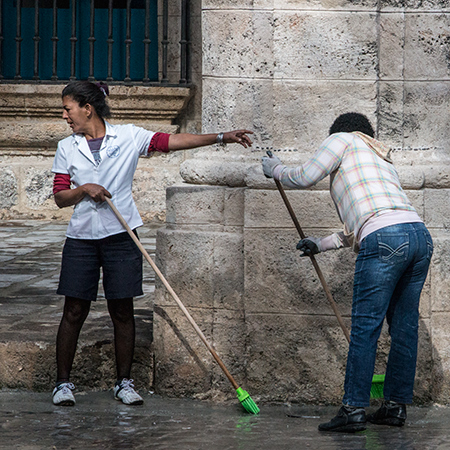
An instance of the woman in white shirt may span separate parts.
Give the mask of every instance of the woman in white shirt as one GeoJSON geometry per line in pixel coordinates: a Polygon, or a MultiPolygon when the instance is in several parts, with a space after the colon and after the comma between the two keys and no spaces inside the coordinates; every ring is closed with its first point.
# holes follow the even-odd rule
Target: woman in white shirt
{"type": "Polygon", "coordinates": [[[152,151],[167,152],[193,148],[215,144],[238,143],[246,148],[253,144],[248,136],[252,131],[238,130],[216,134],[195,135],[186,133],[178,134],[155,133],[133,125],[113,125],[104,120],[111,114],[105,98],[109,95],[107,84],[76,81],[67,85],[62,92],[63,117],[73,131],[72,135],[59,142],[52,170],[55,174],[53,190],[56,204],[60,207],[76,206],[67,230],[58,293],[65,296],[64,310],[57,336],[57,379],[53,394],[53,403],[57,405],[70,406],[75,404],[70,376],[79,334],[90,309],[91,302],[96,300],[101,266],[103,271],[103,284],[109,312],[113,323],[116,360],[117,380],[114,389],[114,398],[126,404],[142,404],[143,399],[135,390],[130,375],[135,343],[135,330],[133,306],[133,296],[142,295],[142,258],[139,251],[106,203],[105,198],[110,198],[133,230],[143,224],[132,197],[132,183],[139,157],[149,155],[152,151]]]}

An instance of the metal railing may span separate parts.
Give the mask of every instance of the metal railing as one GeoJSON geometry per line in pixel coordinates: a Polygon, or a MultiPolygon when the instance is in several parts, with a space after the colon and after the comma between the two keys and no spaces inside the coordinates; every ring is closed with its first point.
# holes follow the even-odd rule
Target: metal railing
{"type": "Polygon", "coordinates": [[[105,78],[110,83],[141,84],[171,84],[186,85],[190,83],[190,41],[189,37],[190,7],[189,0],[178,0],[181,13],[180,17],[169,17],[169,0],[162,0],[161,31],[154,30],[157,22],[156,0],[79,0],[0,0],[0,82],[40,82],[45,81],[59,82],[68,80],[105,78]],[[169,47],[177,44],[171,37],[177,35],[181,36],[178,46],[179,52],[179,80],[169,80],[168,71],[168,62],[169,47]],[[31,23],[30,13],[34,7],[34,12],[32,46],[29,41],[25,49],[23,31],[28,29],[24,14],[31,23]],[[100,21],[105,30],[100,40],[104,50],[96,53],[96,49],[101,37],[97,35],[98,23],[95,14],[105,14],[106,9],[107,20],[100,21]],[[30,67],[28,76],[24,76],[23,58],[27,51],[27,61],[33,59],[32,77],[30,67]],[[44,48],[43,43],[42,20],[49,21],[51,10],[51,30],[43,30],[48,34],[44,48]],[[51,59],[51,74],[42,75],[42,58],[51,59]],[[85,20],[89,13],[89,26],[82,27],[79,21],[85,20]],[[98,77],[98,65],[107,76],[98,77]],[[99,64],[97,57],[98,53],[102,57],[106,64],[99,64]],[[81,74],[81,57],[85,66],[85,75],[81,74]],[[61,66],[69,77],[60,77],[61,66]],[[138,30],[137,20],[143,21],[142,29],[138,30]],[[80,57],[81,45],[85,46],[84,56],[80,57]],[[59,19],[63,14],[66,19],[65,26],[59,19]],[[11,22],[15,22],[15,36],[11,36],[14,32],[11,22]],[[114,72],[121,72],[124,76],[118,77],[114,72]],[[119,12],[121,27],[117,25],[119,12]],[[152,34],[160,42],[151,39],[152,34]],[[67,24],[70,16],[70,31],[67,24]],[[85,29],[90,29],[87,38],[85,29]],[[14,21],[10,16],[15,13],[14,21]],[[5,68],[7,63],[9,74],[5,68]],[[175,27],[180,27],[178,33],[175,27]]]}

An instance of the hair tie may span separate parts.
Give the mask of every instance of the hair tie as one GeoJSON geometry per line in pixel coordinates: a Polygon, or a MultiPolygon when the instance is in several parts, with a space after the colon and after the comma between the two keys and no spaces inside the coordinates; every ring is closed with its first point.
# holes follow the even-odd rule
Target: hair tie
{"type": "Polygon", "coordinates": [[[105,97],[108,96],[109,96],[109,90],[108,85],[102,82],[98,82],[94,84],[103,92],[103,93],[105,97]]]}

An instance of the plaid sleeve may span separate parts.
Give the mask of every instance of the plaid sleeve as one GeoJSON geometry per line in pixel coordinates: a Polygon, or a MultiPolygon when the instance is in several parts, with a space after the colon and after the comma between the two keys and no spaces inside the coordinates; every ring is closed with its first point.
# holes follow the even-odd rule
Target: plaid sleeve
{"type": "Polygon", "coordinates": [[[312,158],[307,161],[302,165],[294,168],[290,168],[283,166],[274,173],[274,176],[286,186],[296,188],[307,188],[316,184],[339,167],[344,153],[348,145],[341,133],[329,136],[321,145],[312,158]]]}

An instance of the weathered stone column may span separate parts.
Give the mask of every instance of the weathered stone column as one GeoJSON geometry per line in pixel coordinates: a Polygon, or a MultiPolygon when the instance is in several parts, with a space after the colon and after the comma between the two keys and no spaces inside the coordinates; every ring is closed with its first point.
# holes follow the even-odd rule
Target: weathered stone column
{"type": "MultiPolygon", "coordinates": [[[[433,6],[398,6],[398,2],[384,2],[264,1],[259,2],[203,0],[202,11],[203,55],[203,132],[212,132],[245,127],[255,131],[253,150],[244,150],[234,146],[225,151],[212,148],[199,150],[180,167],[184,184],[167,190],[167,227],[158,232],[157,250],[160,265],[230,369],[257,399],[314,403],[340,402],[347,354],[347,343],[308,259],[299,257],[294,247],[299,239],[272,180],[265,180],[259,162],[266,146],[274,146],[283,162],[292,165],[305,161],[323,140],[336,115],[353,110],[366,114],[377,128],[377,136],[395,149],[392,155],[407,193],[433,234],[436,252],[422,298],[416,401],[450,401],[449,348],[450,336],[445,325],[450,312],[450,292],[443,276],[448,272],[449,162],[450,117],[448,113],[450,78],[448,55],[449,5],[437,1],[433,6]]],[[[156,386],[160,393],[220,397],[232,394],[229,384],[164,290],[159,286],[156,298],[155,321],[156,386]]],[[[342,228],[328,193],[328,179],[310,190],[287,192],[306,234],[323,236],[342,228]]],[[[347,249],[318,256],[318,260],[348,327],[350,323],[354,254],[347,249]]],[[[385,329],[380,342],[376,371],[384,374],[389,338],[385,329]]]]}

